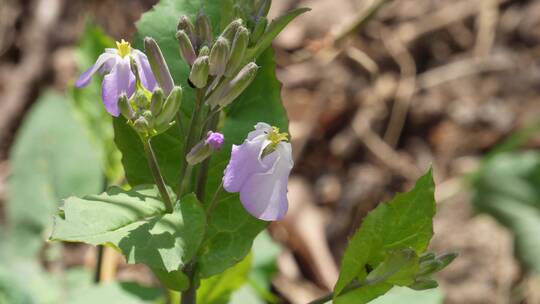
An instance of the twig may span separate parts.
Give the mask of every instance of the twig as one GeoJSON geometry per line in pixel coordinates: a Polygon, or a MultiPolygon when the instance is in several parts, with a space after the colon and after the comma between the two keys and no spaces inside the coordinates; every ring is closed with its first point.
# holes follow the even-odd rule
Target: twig
{"type": "MultiPolygon", "coordinates": [[[[401,77],[396,92],[388,126],[384,135],[384,141],[391,147],[396,147],[404,126],[407,114],[412,101],[416,86],[416,65],[413,57],[410,53],[407,48],[402,42],[399,37],[393,37],[389,39],[382,39],[391,56],[392,56],[400,68],[401,77]]],[[[385,37],[389,35],[389,31],[385,30],[381,30],[381,37],[385,37]]]]}
{"type": "Polygon", "coordinates": [[[335,44],[340,44],[345,39],[352,34],[356,32],[362,27],[385,5],[393,1],[394,0],[378,0],[365,11],[358,15],[356,19],[345,30],[341,32],[336,36],[334,40],[335,44]]]}

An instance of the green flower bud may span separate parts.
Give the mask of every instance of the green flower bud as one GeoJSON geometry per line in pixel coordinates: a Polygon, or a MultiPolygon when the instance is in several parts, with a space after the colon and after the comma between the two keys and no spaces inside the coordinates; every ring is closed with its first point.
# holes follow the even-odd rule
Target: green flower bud
{"type": "Polygon", "coordinates": [[[168,67],[161,51],[158,45],[154,39],[149,37],[145,37],[144,42],[145,50],[148,56],[148,59],[153,73],[159,86],[164,90],[166,94],[169,94],[173,87],[174,83],[168,67]]]}
{"type": "Polygon", "coordinates": [[[226,76],[229,77],[235,75],[238,70],[244,59],[248,44],[249,40],[249,32],[244,26],[240,26],[235,35],[231,49],[231,53],[229,59],[225,73],[226,76]]]}
{"type": "Polygon", "coordinates": [[[254,13],[255,17],[265,17],[269,14],[268,13],[271,6],[272,1],[270,0],[256,0],[254,6],[254,13]]]}
{"type": "Polygon", "coordinates": [[[225,38],[229,41],[232,41],[234,38],[239,27],[243,25],[243,23],[242,19],[237,19],[233,21],[226,27],[221,35],[221,36],[225,38]]]}
{"type": "Polygon", "coordinates": [[[195,23],[195,30],[197,38],[198,43],[198,47],[202,47],[204,45],[211,45],[213,41],[213,35],[211,26],[210,22],[208,18],[204,13],[200,12],[197,17],[195,23]]]}
{"type": "Polygon", "coordinates": [[[217,87],[207,100],[208,105],[212,108],[217,106],[224,107],[231,103],[235,99],[244,91],[255,78],[258,67],[254,62],[250,62],[242,68],[238,74],[229,82],[224,82],[217,87]]]}
{"type": "Polygon", "coordinates": [[[263,35],[265,33],[268,23],[268,21],[266,17],[260,17],[257,21],[250,37],[250,45],[255,45],[263,35]]]}
{"type": "Polygon", "coordinates": [[[414,283],[408,286],[410,288],[416,290],[423,290],[432,289],[438,287],[438,283],[434,280],[429,278],[417,278],[414,283]]]}
{"type": "Polygon", "coordinates": [[[435,270],[438,271],[439,271],[443,269],[451,263],[458,255],[458,253],[454,252],[450,252],[437,257],[436,260],[440,262],[439,267],[435,270]]]}
{"type": "Polygon", "coordinates": [[[132,107],[131,106],[130,102],[125,94],[122,94],[119,99],[118,103],[120,111],[120,112],[126,119],[130,120],[134,118],[135,117],[135,113],[132,107]]]}
{"type": "Polygon", "coordinates": [[[170,94],[167,98],[164,104],[161,112],[155,119],[155,128],[158,133],[165,131],[171,124],[171,122],[174,118],[180,107],[182,98],[182,91],[181,87],[176,86],[178,87],[174,87],[170,94]]]}
{"type": "Polygon", "coordinates": [[[154,121],[154,117],[151,111],[149,110],[147,110],[143,112],[142,116],[146,121],[148,125],[148,129],[151,129],[153,125],[154,121]]]}
{"type": "Polygon", "coordinates": [[[432,260],[421,263],[417,274],[419,276],[429,275],[437,271],[437,270],[440,266],[442,264],[440,261],[436,260],[432,260]]]}
{"type": "Polygon", "coordinates": [[[436,256],[433,252],[426,252],[420,256],[419,261],[420,263],[432,260],[434,260],[436,256]]]}
{"type": "Polygon", "coordinates": [[[209,56],[203,56],[197,58],[193,64],[192,68],[190,72],[189,79],[194,86],[198,88],[202,88],[206,86],[209,72],[209,56]]]}
{"type": "Polygon", "coordinates": [[[198,56],[200,57],[203,56],[209,56],[210,52],[210,51],[209,47],[205,45],[206,46],[204,46],[200,48],[198,56]]]}
{"type": "Polygon", "coordinates": [[[203,161],[209,156],[213,153],[209,146],[205,144],[204,140],[202,140],[194,146],[186,156],[186,161],[192,166],[202,162],[203,161]]]}
{"type": "Polygon", "coordinates": [[[219,37],[213,46],[210,52],[209,59],[209,73],[214,76],[219,75],[223,75],[226,67],[229,55],[230,48],[229,41],[223,37],[219,37]]]}
{"type": "Polygon", "coordinates": [[[142,116],[138,117],[133,124],[133,128],[139,133],[141,134],[145,134],[148,133],[149,127],[148,121],[142,116]]]}
{"type": "Polygon", "coordinates": [[[141,112],[149,106],[147,97],[144,93],[143,91],[137,90],[134,97],[133,98],[134,103],[137,108],[137,112],[141,112]]]}
{"type": "Polygon", "coordinates": [[[150,105],[150,110],[153,115],[156,116],[161,112],[163,104],[164,96],[164,91],[159,88],[158,88],[153,92],[150,105]]]}
{"type": "Polygon", "coordinates": [[[179,42],[180,47],[181,55],[186,62],[190,65],[192,65],[196,57],[195,51],[193,47],[192,43],[185,31],[181,30],[176,33],[176,37],[179,42]]]}

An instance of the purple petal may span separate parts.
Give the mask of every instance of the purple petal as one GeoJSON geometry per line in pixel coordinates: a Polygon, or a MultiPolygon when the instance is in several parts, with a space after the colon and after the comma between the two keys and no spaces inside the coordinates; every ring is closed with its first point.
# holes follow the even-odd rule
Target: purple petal
{"type": "Polygon", "coordinates": [[[231,154],[231,158],[225,170],[223,181],[224,189],[228,192],[239,192],[242,186],[249,177],[253,174],[266,171],[268,168],[264,163],[260,161],[260,156],[265,139],[261,137],[256,140],[248,141],[250,140],[245,140],[241,146],[233,145],[231,154]]]}
{"type": "Polygon", "coordinates": [[[118,99],[121,94],[125,94],[130,97],[133,94],[135,85],[135,75],[132,73],[129,58],[129,56],[118,60],[116,65],[112,69],[111,73],[105,76],[102,85],[102,97],[105,107],[110,114],[116,117],[119,116],[118,99]]]}
{"type": "Polygon", "coordinates": [[[142,84],[147,90],[152,91],[156,88],[157,84],[155,77],[151,69],[147,56],[142,52],[133,48],[132,52],[136,63],[139,76],[142,84]]]}
{"type": "Polygon", "coordinates": [[[75,84],[78,88],[86,86],[90,81],[93,74],[102,68],[102,66],[109,67],[113,65],[118,58],[117,55],[108,52],[104,52],[106,53],[101,54],[96,61],[96,63],[83,73],[81,75],[75,84]]]}
{"type": "Polygon", "coordinates": [[[284,217],[288,209],[287,190],[288,178],[293,165],[291,157],[291,148],[289,143],[282,142],[274,152],[264,158],[263,161],[269,160],[273,162],[273,166],[267,172],[254,174],[247,180],[240,191],[240,200],[247,211],[254,216],[262,220],[269,221],[278,220],[284,217]]]}
{"type": "Polygon", "coordinates": [[[207,135],[207,137],[205,141],[213,150],[219,150],[223,144],[224,142],[224,137],[222,133],[209,131],[207,135]]]}
{"type": "Polygon", "coordinates": [[[247,137],[248,140],[252,140],[256,137],[261,135],[265,135],[272,131],[272,127],[269,125],[263,122],[259,122],[254,126],[255,130],[250,132],[247,137]]]}

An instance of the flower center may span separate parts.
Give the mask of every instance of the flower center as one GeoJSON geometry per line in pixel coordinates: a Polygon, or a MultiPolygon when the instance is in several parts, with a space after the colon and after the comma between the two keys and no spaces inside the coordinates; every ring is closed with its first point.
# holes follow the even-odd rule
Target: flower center
{"type": "Polygon", "coordinates": [[[281,134],[279,128],[275,127],[272,127],[272,129],[268,134],[267,139],[271,142],[264,150],[262,154],[263,157],[275,151],[279,143],[283,141],[288,141],[288,133],[285,132],[281,134]]]}
{"type": "Polygon", "coordinates": [[[121,42],[116,41],[117,51],[118,49],[118,54],[123,58],[127,55],[129,55],[131,51],[131,47],[129,42],[127,42],[123,39],[122,38],[121,42]]]}

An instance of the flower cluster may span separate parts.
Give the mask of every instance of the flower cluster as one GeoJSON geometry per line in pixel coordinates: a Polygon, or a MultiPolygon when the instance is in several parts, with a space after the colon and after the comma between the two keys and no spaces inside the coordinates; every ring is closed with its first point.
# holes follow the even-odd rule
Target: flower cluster
{"type": "MultiPolygon", "coordinates": [[[[249,85],[254,79],[258,68],[249,52],[251,46],[255,46],[267,27],[266,14],[270,1],[261,0],[248,11],[241,7],[237,7],[239,17],[249,15],[247,24],[240,18],[229,23],[219,36],[214,37],[210,23],[206,15],[200,12],[193,23],[187,16],[181,17],[178,23],[176,37],[179,43],[181,56],[190,68],[188,83],[196,92],[197,98],[186,136],[183,163],[178,194],[183,194],[192,177],[192,167],[205,162],[200,171],[208,167],[208,159],[222,148],[225,139],[223,134],[214,131],[219,124],[221,110],[233,102],[249,85]],[[200,113],[207,113],[205,123],[199,120],[200,113]]],[[[146,54],[134,48],[126,41],[117,42],[117,49],[106,49],[91,68],[82,74],[76,84],[80,87],[87,85],[96,71],[105,74],[102,87],[102,96],[105,107],[110,114],[117,117],[121,114],[142,139],[150,165],[164,201],[168,200],[168,194],[159,167],[156,163],[150,143],[151,138],[166,131],[174,123],[180,123],[178,114],[182,99],[182,87],[175,86],[160,48],[152,38],[147,37],[144,42],[146,54]]],[[[265,123],[259,122],[241,145],[232,145],[231,157],[223,175],[223,188],[230,193],[239,192],[240,200],[247,211],[257,218],[268,221],[281,219],[288,209],[287,194],[287,182],[293,163],[288,135],[265,123]]]]}

